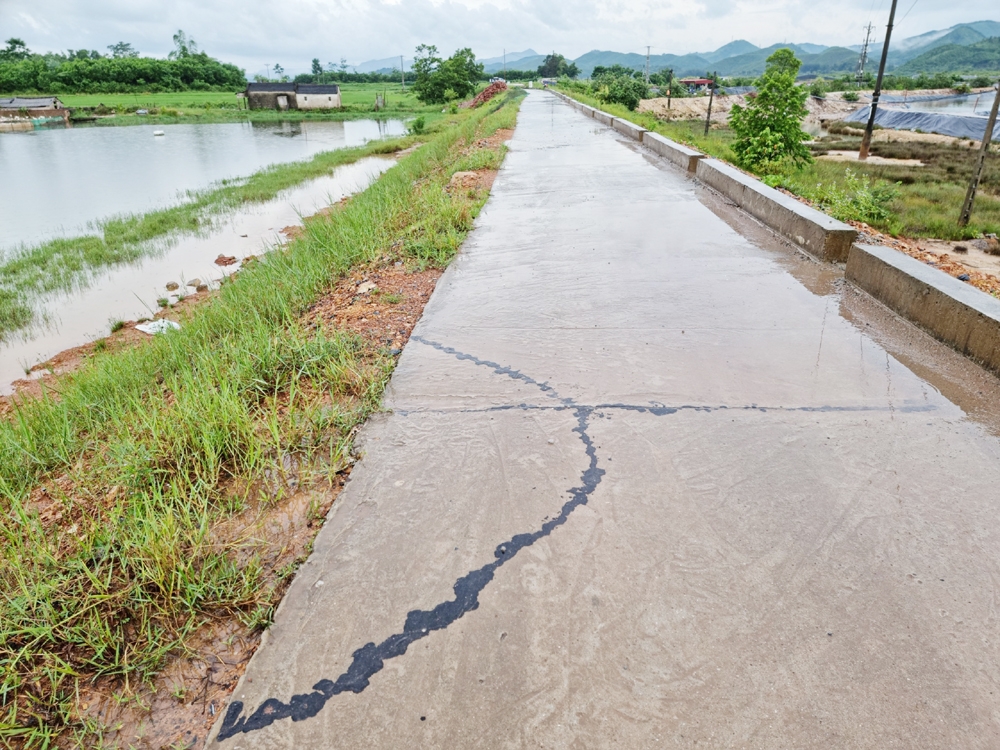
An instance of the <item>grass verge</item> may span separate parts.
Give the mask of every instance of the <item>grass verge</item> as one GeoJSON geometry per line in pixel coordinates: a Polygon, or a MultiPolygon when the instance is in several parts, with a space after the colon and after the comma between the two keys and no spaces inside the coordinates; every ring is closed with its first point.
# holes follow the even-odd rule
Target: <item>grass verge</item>
{"type": "Polygon", "coordinates": [[[246,178],[225,180],[206,190],[189,192],[187,201],[179,205],[142,214],[119,216],[98,222],[96,233],[79,237],[55,239],[40,245],[16,251],[0,263],[0,340],[13,331],[29,325],[34,317],[31,298],[37,295],[74,288],[96,270],[115,264],[130,262],[155,252],[157,248],[149,241],[178,233],[199,231],[208,228],[216,216],[245,204],[262,203],[275,198],[278,193],[308,180],[328,174],[335,168],[369,156],[397,152],[416,142],[414,138],[405,138],[372,142],[364,146],[321,153],[308,160],[270,166],[246,178]]]}
{"type": "MultiPolygon", "coordinates": [[[[1000,233],[1000,154],[994,152],[989,155],[969,227],[958,228],[957,220],[967,189],[975,156],[974,151],[958,143],[882,142],[877,139],[872,146],[872,155],[896,159],[918,159],[926,165],[921,167],[820,160],[800,168],[784,164],[777,174],[762,175],[770,185],[784,188],[844,221],[859,221],[895,236],[952,240],[970,239],[989,233],[1000,233]]],[[[569,96],[722,160],[735,164],[735,155],[730,147],[736,135],[727,127],[713,126],[706,136],[703,120],[660,121],[652,113],[631,111],[620,105],[601,103],[595,98],[574,89],[561,89],[569,96]]],[[[812,148],[817,156],[833,150],[858,151],[861,138],[832,134],[825,137],[812,148]]]]}
{"type": "Polygon", "coordinates": [[[299,238],[242,270],[212,303],[196,308],[184,327],[133,349],[99,354],[40,398],[19,402],[9,419],[0,421],[0,645],[0,740],[9,745],[46,748],[58,740],[96,747],[102,727],[83,721],[77,699],[81,685],[110,679],[123,691],[148,682],[194,630],[208,618],[237,616],[249,627],[265,627],[283,588],[267,568],[259,544],[222,535],[219,528],[253,502],[267,503],[302,488],[329,485],[349,461],[353,431],[377,407],[394,362],[387,349],[375,349],[344,330],[325,334],[303,323],[304,312],[352,266],[397,258],[415,266],[444,265],[455,255],[485,199],[485,191],[444,190],[455,171],[498,167],[504,151],[481,139],[515,123],[518,97],[514,93],[492,106],[469,112],[324,220],[309,222],[299,238]]]}
{"type": "Polygon", "coordinates": [[[315,120],[346,120],[364,118],[385,119],[406,118],[420,114],[432,118],[441,112],[440,105],[427,105],[417,100],[410,86],[404,90],[398,84],[341,84],[342,108],[330,111],[283,111],[241,109],[234,92],[201,92],[94,94],[65,95],[60,97],[66,106],[75,109],[74,116],[102,115],[95,124],[101,126],[114,126],[144,124],[208,123],[247,121],[261,122],[315,120]],[[376,111],[375,106],[376,95],[384,96],[385,105],[376,111]],[[137,109],[145,109],[149,114],[140,116],[135,114],[137,109]]]}

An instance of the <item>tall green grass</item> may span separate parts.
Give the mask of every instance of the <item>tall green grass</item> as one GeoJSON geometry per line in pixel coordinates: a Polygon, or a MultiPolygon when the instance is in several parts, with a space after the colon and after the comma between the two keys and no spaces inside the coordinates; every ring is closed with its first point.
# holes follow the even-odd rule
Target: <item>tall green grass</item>
{"type": "Polygon", "coordinates": [[[327,174],[335,168],[372,155],[393,153],[415,142],[409,137],[370,143],[364,146],[320,153],[308,160],[270,166],[246,178],[224,180],[209,189],[189,192],[186,201],[179,205],[142,214],[117,216],[99,222],[97,233],[80,237],[55,239],[41,245],[17,251],[0,263],[0,340],[13,331],[30,324],[34,317],[32,298],[58,290],[69,290],[86,281],[94,271],[116,264],[131,262],[156,252],[158,247],[151,240],[187,232],[195,232],[209,228],[220,214],[246,204],[261,203],[271,200],[280,192],[306,181],[327,174]]]}
{"type": "Polygon", "coordinates": [[[359,264],[405,256],[420,264],[446,264],[461,244],[486,196],[445,192],[450,175],[469,164],[499,164],[499,156],[478,156],[479,139],[515,122],[518,98],[512,95],[493,108],[474,111],[405,158],[327,220],[309,223],[303,236],[242,270],[212,303],[197,310],[186,326],[133,349],[101,354],[40,399],[21,403],[0,427],[0,740],[42,748],[67,732],[88,732],[73,708],[79,681],[102,677],[137,682],[150,679],[191,630],[209,616],[238,613],[248,625],[267,624],[277,593],[258,546],[217,536],[218,524],[251,502],[266,502],[296,486],[323,483],[343,465],[353,428],[377,408],[393,360],[345,332],[324,336],[299,323],[304,311],[343,274],[359,264]]]}

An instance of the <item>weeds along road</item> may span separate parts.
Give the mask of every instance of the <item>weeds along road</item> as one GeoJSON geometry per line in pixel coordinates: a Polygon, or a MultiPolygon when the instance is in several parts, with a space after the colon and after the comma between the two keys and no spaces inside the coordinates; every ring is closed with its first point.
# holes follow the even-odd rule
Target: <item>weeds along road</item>
{"type": "Polygon", "coordinates": [[[539,91],[524,102],[510,152],[473,234],[439,285],[392,378],[385,414],[365,427],[361,460],[214,732],[216,748],[487,748],[816,747],[997,747],[1000,737],[993,716],[1000,693],[1000,520],[997,382],[841,285],[834,270],[806,260],[664,162],[539,91]]]}

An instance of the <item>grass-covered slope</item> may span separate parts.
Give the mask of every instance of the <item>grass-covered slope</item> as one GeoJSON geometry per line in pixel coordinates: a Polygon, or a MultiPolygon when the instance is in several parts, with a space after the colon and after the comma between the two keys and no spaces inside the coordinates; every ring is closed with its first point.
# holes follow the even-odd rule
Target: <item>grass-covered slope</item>
{"type": "Polygon", "coordinates": [[[340,277],[359,264],[399,260],[416,265],[445,264],[455,255],[486,194],[444,190],[455,171],[498,167],[504,151],[483,139],[501,127],[513,127],[518,99],[514,95],[469,113],[410,155],[325,220],[310,222],[301,237],[241,271],[212,302],[196,310],[182,328],[131,349],[100,354],[40,400],[21,401],[0,427],[0,741],[48,748],[54,737],[86,747],[96,746],[92,729],[80,721],[78,687],[96,678],[118,679],[123,687],[148,681],[203,618],[239,615],[249,625],[265,625],[279,592],[256,544],[228,540],[216,531],[250,502],[264,502],[283,493],[332,480],[349,451],[353,430],[378,404],[393,363],[388,351],[375,350],[347,332],[324,335],[302,322],[304,312],[340,277]]]}
{"type": "Polygon", "coordinates": [[[1000,73],[1000,37],[994,37],[966,46],[955,44],[944,45],[933,49],[912,59],[894,72],[900,75],[915,75],[921,73],[960,72],[977,72],[1000,73]]]}

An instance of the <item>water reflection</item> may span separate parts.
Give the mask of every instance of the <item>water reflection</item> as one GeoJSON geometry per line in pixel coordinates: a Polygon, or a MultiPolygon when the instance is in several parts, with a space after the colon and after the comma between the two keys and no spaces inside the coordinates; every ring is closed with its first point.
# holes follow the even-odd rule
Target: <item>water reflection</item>
{"type": "Polygon", "coordinates": [[[396,162],[389,157],[372,157],[336,169],[333,174],[293,188],[264,204],[251,204],[221,219],[214,229],[201,235],[186,235],[154,244],[156,251],[134,263],[100,269],[88,283],[71,292],[54,294],[38,302],[39,317],[44,323],[14,335],[9,341],[0,344],[0,394],[10,393],[12,381],[24,377],[25,368],[46,360],[60,352],[106,335],[111,319],[127,320],[150,316],[158,309],[157,300],[162,297],[175,302],[179,295],[193,292],[187,283],[195,279],[213,285],[220,279],[238,269],[240,264],[220,268],[214,261],[219,254],[233,256],[240,260],[258,254],[284,239],[278,232],[285,226],[298,224],[301,216],[308,216],[348,195],[361,191],[396,162]],[[164,287],[170,280],[180,285],[176,291],[168,292],[164,287]]]}
{"type": "Polygon", "coordinates": [[[176,203],[184,191],[200,189],[222,179],[248,175],[270,164],[306,159],[321,151],[360,145],[367,141],[406,133],[404,121],[355,120],[342,122],[331,121],[157,125],[121,127],[85,127],[0,134],[0,174],[11,179],[0,179],[0,256],[21,244],[32,245],[60,235],[77,235],[86,230],[88,223],[117,214],[142,212],[176,203]],[[166,136],[154,137],[153,130],[164,130],[166,136]]]}
{"type": "Polygon", "coordinates": [[[974,94],[936,99],[909,101],[896,100],[889,102],[884,106],[894,109],[906,109],[910,111],[925,112],[937,114],[976,116],[988,117],[996,92],[985,92],[980,94],[974,94]]]}

